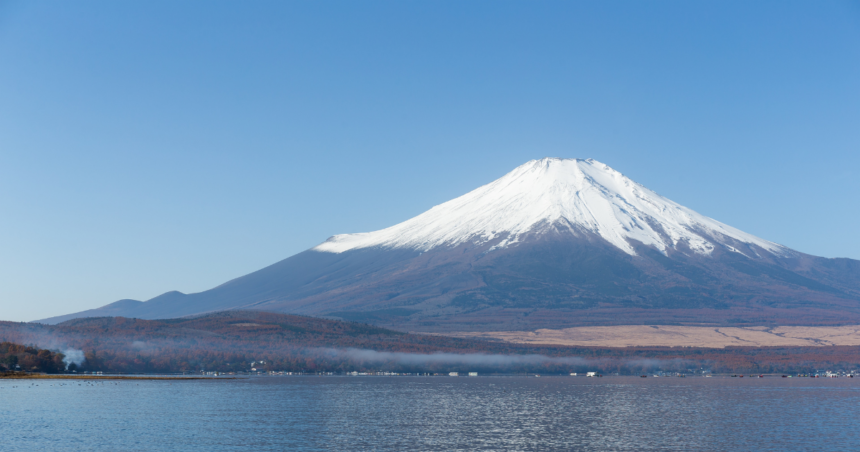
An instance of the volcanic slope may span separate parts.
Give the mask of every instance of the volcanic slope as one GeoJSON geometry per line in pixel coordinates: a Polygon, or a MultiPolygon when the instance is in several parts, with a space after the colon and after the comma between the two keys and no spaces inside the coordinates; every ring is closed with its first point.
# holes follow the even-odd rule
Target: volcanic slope
{"type": "Polygon", "coordinates": [[[604,164],[593,160],[547,158],[528,162],[495,181],[390,228],[368,233],[338,235],[315,247],[263,269],[200,293],[169,292],[145,302],[122,300],[98,309],[42,320],[51,324],[78,317],[121,316],[148,319],[171,318],[229,309],[250,309],[342,318],[415,331],[523,330],[611,324],[818,325],[860,323],[860,261],[810,256],[754,236],[697,213],[655,193],[604,164]]]}

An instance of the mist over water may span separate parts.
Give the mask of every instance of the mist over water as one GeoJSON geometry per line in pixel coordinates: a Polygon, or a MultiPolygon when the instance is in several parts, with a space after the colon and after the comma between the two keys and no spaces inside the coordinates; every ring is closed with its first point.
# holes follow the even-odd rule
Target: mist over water
{"type": "Polygon", "coordinates": [[[536,354],[511,355],[472,353],[459,354],[455,353],[432,353],[428,354],[397,352],[385,352],[362,349],[311,349],[311,353],[320,353],[329,358],[346,360],[356,365],[398,365],[416,369],[433,369],[438,370],[447,365],[453,369],[465,367],[501,372],[515,370],[524,370],[539,371],[543,369],[558,372],[566,370],[581,370],[605,365],[610,362],[614,363],[618,369],[627,372],[660,369],[681,369],[692,362],[684,360],[632,359],[595,359],[576,357],[552,357],[536,354]]]}
{"type": "Polygon", "coordinates": [[[346,359],[357,362],[373,362],[377,363],[390,362],[413,366],[418,366],[436,364],[465,365],[473,365],[487,367],[497,367],[501,368],[518,365],[556,364],[574,366],[588,365],[596,361],[575,357],[557,358],[534,354],[522,355],[478,354],[435,353],[427,354],[396,352],[384,352],[361,349],[348,349],[344,350],[332,349],[322,349],[322,351],[332,357],[346,359]]]}

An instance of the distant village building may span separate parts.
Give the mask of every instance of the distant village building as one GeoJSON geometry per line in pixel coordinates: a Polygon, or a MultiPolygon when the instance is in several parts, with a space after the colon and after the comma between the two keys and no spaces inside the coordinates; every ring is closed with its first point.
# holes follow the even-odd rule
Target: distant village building
{"type": "Polygon", "coordinates": [[[450,371],[449,376],[453,376],[455,377],[459,375],[458,372],[451,372],[450,371]]]}

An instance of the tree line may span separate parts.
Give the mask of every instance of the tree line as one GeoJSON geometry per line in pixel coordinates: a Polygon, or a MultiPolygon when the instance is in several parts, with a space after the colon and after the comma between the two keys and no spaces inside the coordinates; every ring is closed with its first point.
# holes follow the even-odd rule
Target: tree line
{"type": "Polygon", "coordinates": [[[0,371],[16,371],[37,372],[54,373],[63,372],[66,368],[64,361],[64,355],[61,353],[26,345],[18,344],[10,342],[0,342],[0,371]]]}

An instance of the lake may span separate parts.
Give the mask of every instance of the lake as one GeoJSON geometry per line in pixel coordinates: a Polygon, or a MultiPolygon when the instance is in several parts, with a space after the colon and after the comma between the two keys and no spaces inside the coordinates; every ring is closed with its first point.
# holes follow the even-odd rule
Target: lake
{"type": "Polygon", "coordinates": [[[141,381],[0,380],[0,449],[68,451],[91,450],[117,451],[348,450],[716,450],[860,450],[860,379],[760,378],[514,377],[398,377],[295,376],[289,377],[255,377],[235,380],[141,381]]]}

